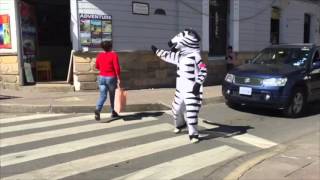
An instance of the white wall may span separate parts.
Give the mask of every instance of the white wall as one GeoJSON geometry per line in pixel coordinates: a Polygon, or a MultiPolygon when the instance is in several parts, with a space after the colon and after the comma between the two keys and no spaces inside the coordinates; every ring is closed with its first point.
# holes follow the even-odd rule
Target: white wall
{"type": "Polygon", "coordinates": [[[239,27],[240,21],[239,23],[240,13],[240,0],[230,0],[230,4],[229,25],[229,35],[228,44],[233,46],[233,50],[236,52],[240,51],[239,50],[239,27]]]}
{"type": "MultiPolygon", "coordinates": [[[[191,8],[176,0],[163,0],[159,1],[151,0],[139,0],[139,2],[149,3],[150,9],[150,13],[148,16],[144,15],[138,15],[132,14],[132,0],[83,0],[78,2],[78,13],[99,14],[103,15],[107,14],[112,16],[113,36],[114,49],[118,51],[150,50],[150,46],[153,44],[161,48],[168,48],[167,43],[169,39],[176,35],[178,31],[188,27],[190,27],[196,30],[202,35],[202,3],[192,0],[184,0],[189,4],[196,9],[191,8]],[[166,12],[166,16],[159,15],[155,15],[153,11],[157,8],[163,8],[166,12]]],[[[71,0],[71,9],[76,6],[76,0],[71,0]]],[[[77,35],[74,36],[73,44],[77,44],[79,42],[75,42],[77,35]]],[[[77,17],[73,14],[77,12],[73,10],[72,12],[72,17],[77,17]]],[[[73,33],[76,33],[78,30],[73,29],[73,33]]]]}
{"type": "Polygon", "coordinates": [[[279,7],[281,11],[280,24],[280,43],[303,43],[304,29],[304,14],[306,13],[311,14],[311,42],[313,43],[320,44],[320,35],[319,31],[320,25],[320,7],[314,3],[312,3],[306,0],[240,0],[239,33],[239,51],[258,51],[270,45],[270,26],[272,7],[273,6],[279,7]]]}
{"type": "MultiPolygon", "coordinates": [[[[179,27],[178,31],[181,31],[187,28],[191,28],[197,31],[200,36],[203,37],[202,32],[202,19],[203,21],[202,16],[204,14],[202,6],[202,1],[188,0],[182,0],[184,1],[177,0],[178,4],[178,15],[179,27]]],[[[167,4],[171,4],[171,0],[170,2],[169,0],[167,4]]]]}
{"type": "Polygon", "coordinates": [[[281,19],[280,21],[281,25],[280,30],[281,28],[280,35],[280,43],[303,43],[304,33],[304,14],[307,13],[311,15],[311,26],[310,39],[311,43],[320,44],[319,38],[320,34],[319,35],[320,11],[320,7],[314,3],[310,3],[303,1],[292,0],[287,2],[286,4],[282,4],[281,9],[281,19]]]}
{"type": "Polygon", "coordinates": [[[202,13],[203,11],[202,18],[202,50],[205,51],[209,51],[209,19],[209,13],[210,15],[209,8],[209,0],[202,0],[202,13]]]}
{"type": "Polygon", "coordinates": [[[317,11],[316,16],[317,17],[315,17],[313,22],[315,22],[315,25],[313,25],[317,27],[314,29],[318,29],[316,31],[315,37],[314,37],[317,44],[320,45],[320,2],[318,2],[318,7],[316,7],[316,13],[317,11]]]}
{"type": "Polygon", "coordinates": [[[239,22],[239,51],[258,51],[269,45],[270,33],[270,22],[271,14],[272,0],[240,0],[240,5],[239,9],[240,13],[239,22]]]}
{"type": "Polygon", "coordinates": [[[10,49],[0,49],[0,54],[3,53],[8,54],[6,53],[12,54],[16,54],[17,52],[17,38],[18,36],[16,26],[16,18],[15,13],[16,9],[15,4],[15,0],[0,0],[0,13],[1,15],[8,14],[10,17],[10,24],[11,38],[12,48],[10,49]]]}

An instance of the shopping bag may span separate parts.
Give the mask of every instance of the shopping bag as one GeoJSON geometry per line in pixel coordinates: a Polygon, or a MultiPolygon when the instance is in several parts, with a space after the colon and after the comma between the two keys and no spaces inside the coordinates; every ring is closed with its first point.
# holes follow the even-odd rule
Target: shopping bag
{"type": "Polygon", "coordinates": [[[125,90],[121,88],[117,88],[115,94],[115,99],[114,110],[118,113],[123,112],[126,105],[127,96],[127,92],[125,90]]]}

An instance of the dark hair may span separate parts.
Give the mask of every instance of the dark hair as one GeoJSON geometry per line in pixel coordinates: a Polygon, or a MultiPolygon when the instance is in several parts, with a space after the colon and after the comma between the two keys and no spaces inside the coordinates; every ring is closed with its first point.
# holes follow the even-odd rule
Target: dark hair
{"type": "Polygon", "coordinates": [[[112,41],[110,40],[106,40],[108,41],[102,41],[100,45],[101,45],[101,47],[104,51],[108,52],[112,50],[112,41]]]}
{"type": "Polygon", "coordinates": [[[231,46],[227,46],[229,47],[227,48],[232,50],[234,48],[231,46]]]}

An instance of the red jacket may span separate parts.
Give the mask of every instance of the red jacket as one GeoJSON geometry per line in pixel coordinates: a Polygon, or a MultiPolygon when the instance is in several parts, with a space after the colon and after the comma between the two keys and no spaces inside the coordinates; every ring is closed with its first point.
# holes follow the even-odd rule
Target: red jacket
{"type": "Polygon", "coordinates": [[[117,77],[119,80],[120,78],[120,69],[118,57],[117,53],[113,51],[109,51],[111,52],[102,52],[97,55],[96,62],[96,70],[97,68],[100,72],[99,74],[100,76],[117,77]]]}

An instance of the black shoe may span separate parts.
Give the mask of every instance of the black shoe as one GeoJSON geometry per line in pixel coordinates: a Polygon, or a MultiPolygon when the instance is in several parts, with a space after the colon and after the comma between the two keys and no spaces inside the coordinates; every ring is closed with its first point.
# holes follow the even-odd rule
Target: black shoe
{"type": "Polygon", "coordinates": [[[194,143],[199,143],[200,141],[199,135],[189,135],[190,141],[191,143],[196,144],[194,143]]]}
{"type": "Polygon", "coordinates": [[[111,118],[115,118],[119,117],[119,114],[117,112],[113,111],[112,110],[111,118]]]}
{"type": "Polygon", "coordinates": [[[99,110],[95,110],[94,112],[95,116],[95,120],[99,121],[100,119],[100,111],[99,110]]]}
{"type": "Polygon", "coordinates": [[[182,130],[183,129],[187,127],[187,124],[184,124],[180,126],[175,128],[174,131],[175,134],[179,134],[182,130]]]}
{"type": "Polygon", "coordinates": [[[182,129],[187,128],[187,124],[185,122],[184,124],[177,127],[175,128],[182,129]]]}

